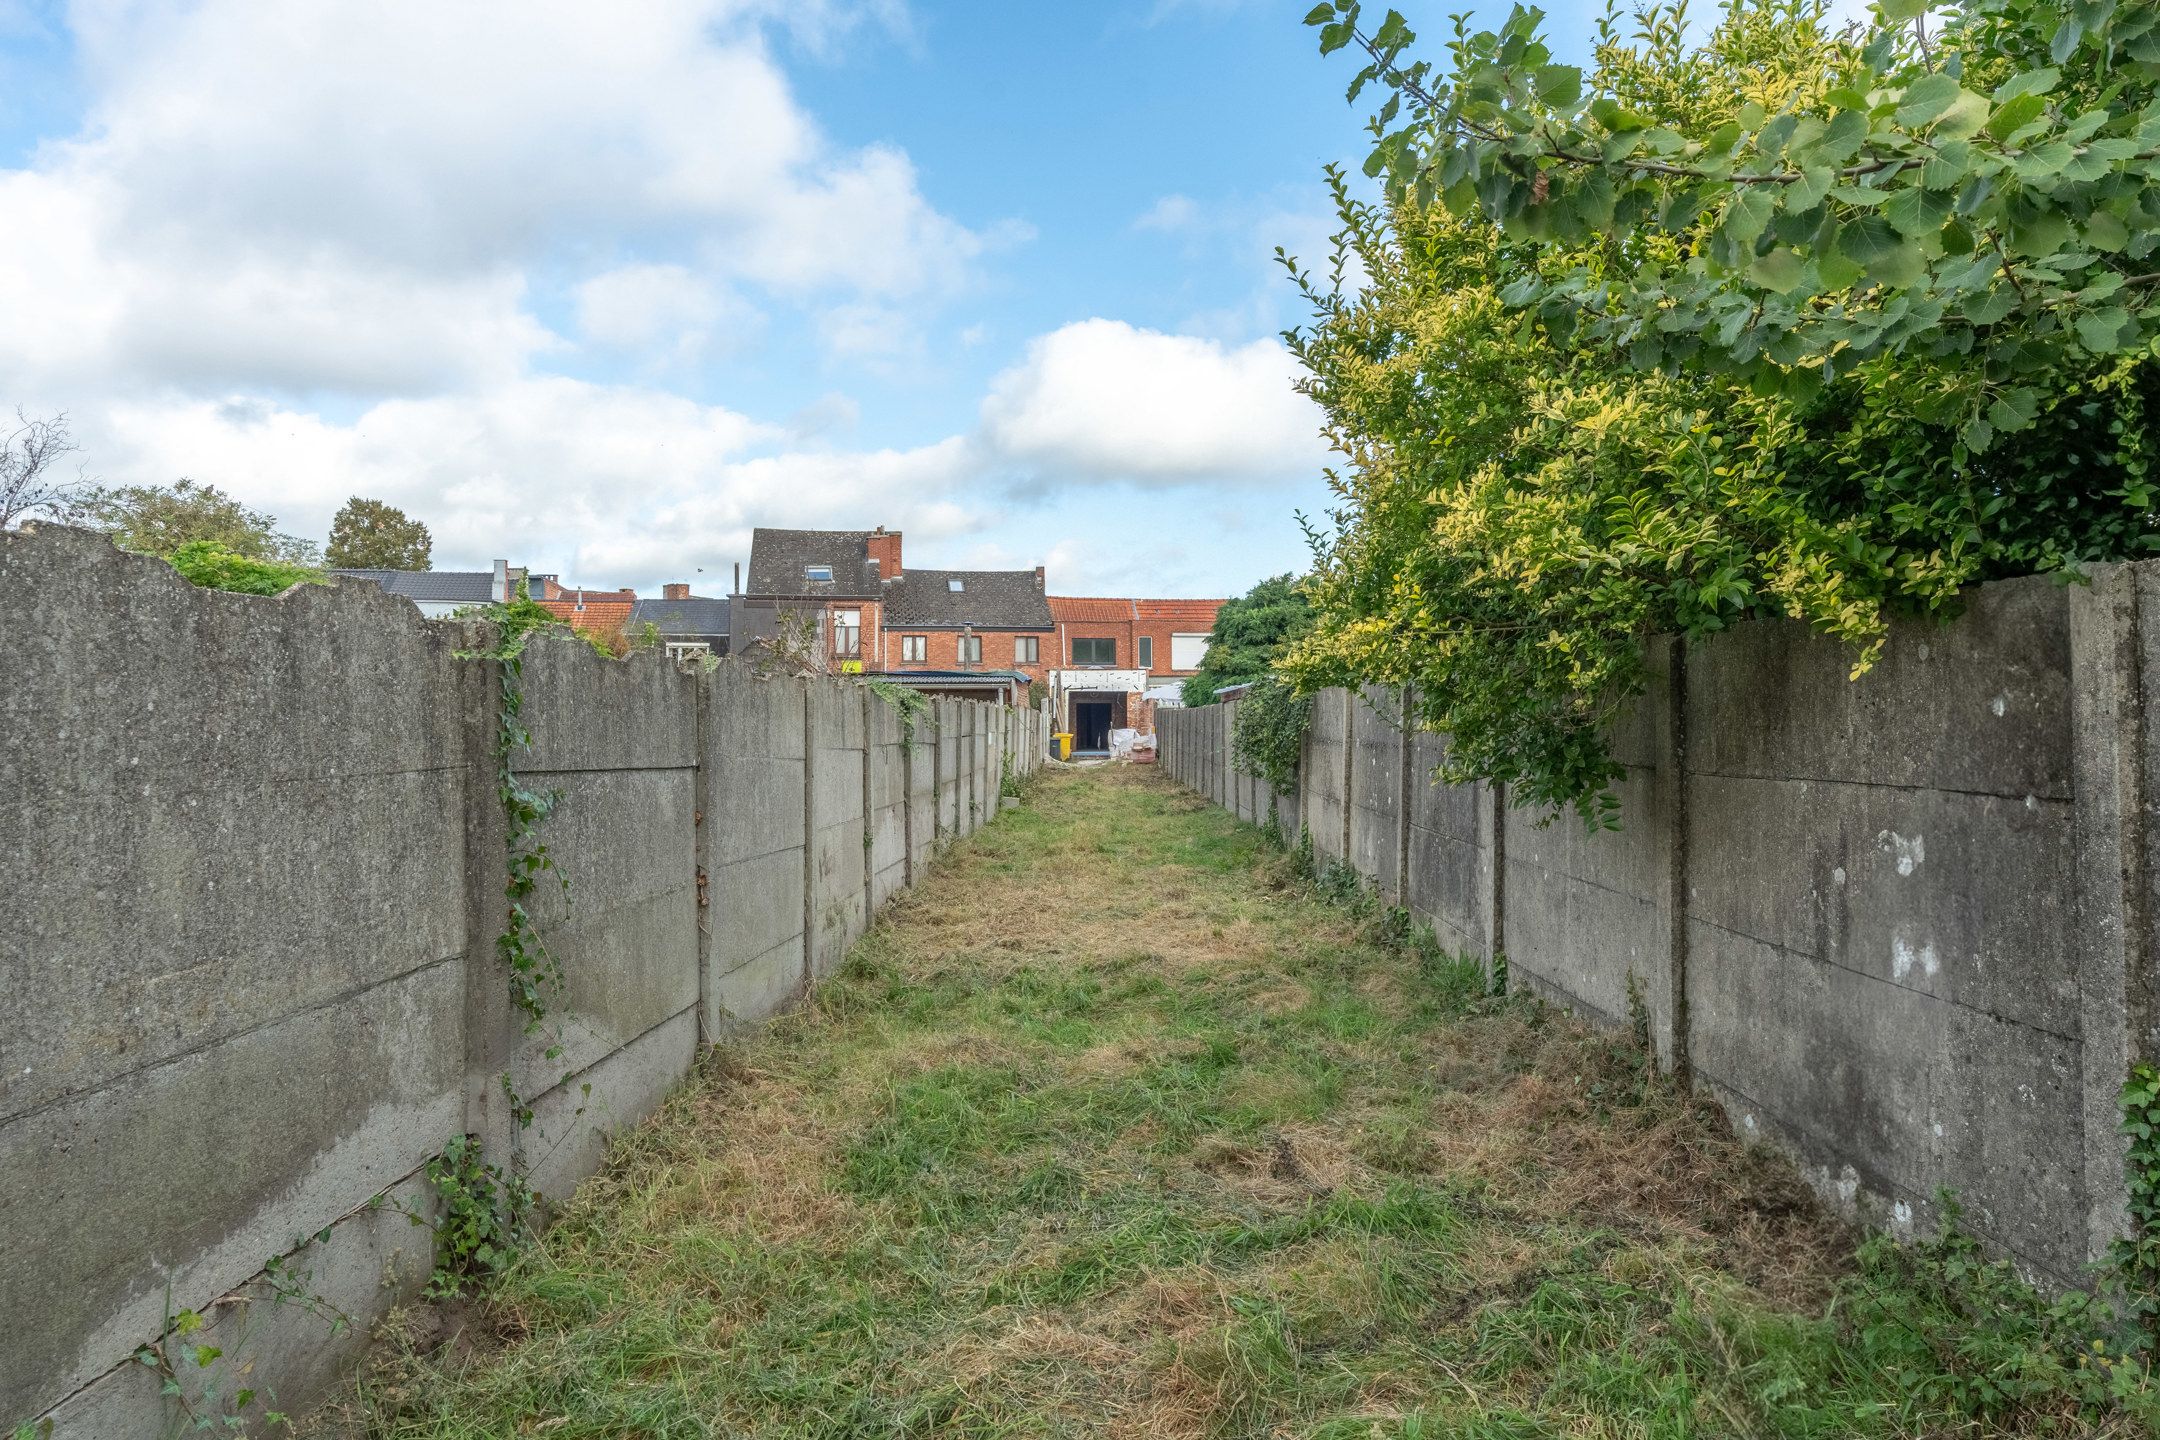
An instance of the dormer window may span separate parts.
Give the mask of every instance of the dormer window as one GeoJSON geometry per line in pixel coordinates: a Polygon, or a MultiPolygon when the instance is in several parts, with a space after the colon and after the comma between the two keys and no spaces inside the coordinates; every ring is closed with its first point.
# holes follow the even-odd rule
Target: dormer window
{"type": "Polygon", "coordinates": [[[829,565],[809,565],[804,568],[805,581],[813,583],[831,583],[833,579],[833,571],[829,565]]]}
{"type": "Polygon", "coordinates": [[[957,578],[953,578],[948,580],[949,591],[954,592],[960,592],[964,591],[964,580],[957,578]]]}

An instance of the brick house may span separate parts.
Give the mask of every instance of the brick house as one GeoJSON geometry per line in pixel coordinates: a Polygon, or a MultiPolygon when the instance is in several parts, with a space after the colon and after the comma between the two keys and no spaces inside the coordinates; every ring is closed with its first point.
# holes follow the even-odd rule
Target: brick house
{"type": "Polygon", "coordinates": [[[774,644],[789,624],[799,625],[817,663],[833,673],[858,673],[869,668],[881,641],[887,567],[899,569],[899,534],[883,532],[786,530],[758,527],[753,532],[749,577],[733,616],[733,650],[737,655],[774,644]]]}
{"type": "Polygon", "coordinates": [[[1049,603],[1057,628],[1056,663],[1048,675],[1057,728],[1073,733],[1076,752],[1107,751],[1110,731],[1126,727],[1152,735],[1157,704],[1178,704],[1177,687],[1200,667],[1221,600],[1111,599],[1092,597],[1049,597],[1049,603]]]}
{"type": "Polygon", "coordinates": [[[908,570],[903,562],[901,533],[880,528],[869,532],[758,529],[754,533],[749,583],[738,607],[737,650],[772,641],[785,614],[797,614],[825,668],[845,673],[874,673],[928,692],[1011,702],[1024,701],[1026,688],[1044,679],[1054,656],[1055,627],[1044,592],[1043,569],[1004,571],[908,570]]]}

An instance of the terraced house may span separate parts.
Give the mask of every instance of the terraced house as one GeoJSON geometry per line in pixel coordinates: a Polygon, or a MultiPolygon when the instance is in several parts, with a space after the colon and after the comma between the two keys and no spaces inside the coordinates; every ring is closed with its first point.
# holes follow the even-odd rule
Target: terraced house
{"type": "Polygon", "coordinates": [[[879,528],[869,532],[755,529],[748,585],[736,609],[737,652],[783,644],[807,653],[819,666],[835,673],[875,673],[926,692],[1022,704],[1054,656],[1054,624],[1044,592],[1044,570],[908,570],[903,561],[901,532],[879,528]]]}
{"type": "Polygon", "coordinates": [[[879,528],[869,531],[755,530],[748,586],[736,605],[736,652],[782,640],[810,652],[822,668],[841,673],[873,673],[926,691],[982,699],[1053,700],[1058,727],[1072,731],[1078,752],[1106,752],[1114,731],[1128,728],[1151,735],[1156,704],[1177,704],[1181,682],[1199,668],[1221,599],[1151,599],[1048,596],[1045,570],[924,570],[905,566],[901,532],[879,528]]]}
{"type": "Polygon", "coordinates": [[[1124,729],[1152,735],[1157,705],[1179,706],[1182,683],[1199,669],[1222,599],[1136,599],[1089,597],[1050,597],[1049,604],[1057,629],[1056,662],[1047,673],[1057,728],[1073,734],[1076,754],[1108,751],[1113,731],[1124,729]]]}

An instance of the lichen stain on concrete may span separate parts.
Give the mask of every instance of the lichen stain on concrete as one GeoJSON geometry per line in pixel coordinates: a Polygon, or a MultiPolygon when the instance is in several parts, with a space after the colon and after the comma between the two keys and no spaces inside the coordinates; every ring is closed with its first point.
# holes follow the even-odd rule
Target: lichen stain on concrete
{"type": "Polygon", "coordinates": [[[1878,833],[1877,844],[1886,854],[1894,854],[1897,872],[1901,876],[1909,876],[1925,862],[1925,837],[1917,835],[1909,839],[1888,830],[1878,833]]]}
{"type": "Polygon", "coordinates": [[[1917,968],[1926,977],[1932,977],[1938,973],[1940,968],[1938,952],[1932,940],[1922,940],[1917,947],[1902,932],[1892,938],[1893,979],[1902,981],[1917,968]]]}
{"type": "Polygon", "coordinates": [[[1998,695],[1990,702],[1989,709],[1994,716],[2001,717],[2005,715],[2007,707],[2007,701],[2006,696],[1998,695]]]}

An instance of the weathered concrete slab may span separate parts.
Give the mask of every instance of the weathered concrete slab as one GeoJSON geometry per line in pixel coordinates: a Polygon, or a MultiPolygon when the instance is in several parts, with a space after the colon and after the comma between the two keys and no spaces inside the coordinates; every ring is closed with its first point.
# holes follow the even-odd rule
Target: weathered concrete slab
{"type": "Polygon", "coordinates": [[[1697,773],[1930,787],[2044,800],[2069,798],[2067,597],[2064,588],[2048,576],[1976,586],[1955,624],[1900,623],[1875,669],[1857,681],[1848,680],[1851,652],[1796,622],[1765,621],[1739,627],[1692,649],[1688,658],[1690,769],[1697,773]]]}
{"type": "Polygon", "coordinates": [[[694,1005],[631,1039],[532,1099],[533,1124],[519,1137],[530,1185],[543,1198],[557,1203],[568,1198],[580,1180],[600,1168],[609,1140],[652,1112],[692,1067],[696,1056],[698,1021],[694,1005]]]}
{"type": "Polygon", "coordinates": [[[372,587],[336,595],[324,587],[274,599],[197,590],[162,562],[123,554],[99,536],[42,527],[36,535],[0,533],[0,612],[19,619],[0,640],[0,831],[17,866],[0,897],[0,1114],[14,1116],[464,951],[462,818],[475,793],[459,724],[458,634],[372,587]]]}
{"type": "Polygon", "coordinates": [[[1967,1224],[2063,1283],[2080,1279],[2086,1238],[2073,1219],[2084,1212],[2078,1044],[1810,956],[1793,954],[1697,921],[1690,923],[1688,984],[1691,1052],[1696,1073],[1722,1090],[1741,1133],[1785,1141],[1815,1168],[1816,1187],[1851,1206],[1872,1194],[1862,1213],[1906,1230],[1931,1226],[1933,1192],[1949,1185],[1967,1208],[1967,1224]]]}
{"type": "Polygon", "coordinates": [[[1344,850],[1346,752],[1349,741],[1345,720],[1344,691],[1327,689],[1314,697],[1308,736],[1303,752],[1304,808],[1302,820],[1311,837],[1315,858],[1322,863],[1347,860],[1344,850]]]}
{"type": "Polygon", "coordinates": [[[868,928],[865,901],[868,842],[862,758],[865,720],[857,685],[829,680],[811,684],[807,697],[811,761],[810,972],[814,980],[832,974],[851,943],[868,928]]]}
{"type": "Polygon", "coordinates": [[[1356,698],[1350,716],[1353,769],[1350,862],[1374,884],[1388,904],[1399,903],[1402,892],[1399,849],[1403,819],[1403,718],[1399,698],[1376,687],[1356,698]]]}
{"type": "Polygon", "coordinates": [[[8,1215],[14,1238],[0,1253],[0,1290],[38,1323],[16,1327],[0,1357],[0,1414],[35,1417],[157,1336],[167,1306],[196,1309],[244,1282],[297,1237],[314,1233],[412,1171],[462,1127],[463,962],[447,961],[233,1035],[0,1124],[0,1214],[8,1215]]]}

